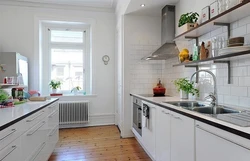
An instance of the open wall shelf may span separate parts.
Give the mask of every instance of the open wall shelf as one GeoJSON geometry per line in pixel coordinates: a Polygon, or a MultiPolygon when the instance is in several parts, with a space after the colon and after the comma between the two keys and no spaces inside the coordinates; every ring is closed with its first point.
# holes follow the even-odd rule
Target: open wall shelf
{"type": "Polygon", "coordinates": [[[222,60],[232,60],[229,58],[237,57],[245,55],[245,56],[249,56],[250,54],[250,50],[245,51],[236,53],[228,54],[215,57],[209,58],[202,60],[187,62],[177,64],[173,65],[173,67],[180,66],[195,65],[200,65],[205,64],[211,61],[222,60]]]}
{"type": "Polygon", "coordinates": [[[244,0],[243,2],[233,7],[218,15],[203,23],[196,27],[177,36],[176,37],[174,41],[181,41],[187,39],[192,39],[197,38],[218,28],[222,26],[228,26],[229,36],[230,34],[230,26],[229,24],[236,21],[248,16],[250,16],[250,0],[244,0]]]}

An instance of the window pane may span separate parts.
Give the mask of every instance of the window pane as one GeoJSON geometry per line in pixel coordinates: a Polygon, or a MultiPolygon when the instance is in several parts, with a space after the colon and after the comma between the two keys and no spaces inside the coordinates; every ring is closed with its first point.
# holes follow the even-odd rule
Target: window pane
{"type": "Polygon", "coordinates": [[[55,80],[59,80],[63,83],[61,87],[61,90],[72,90],[73,87],[80,86],[82,90],[83,88],[84,81],[83,62],[83,50],[71,49],[51,49],[51,75],[51,79],[55,80]]]}
{"type": "Polygon", "coordinates": [[[55,30],[51,30],[51,42],[61,42],[76,43],[83,43],[83,32],[77,31],[65,31],[55,30]]]}

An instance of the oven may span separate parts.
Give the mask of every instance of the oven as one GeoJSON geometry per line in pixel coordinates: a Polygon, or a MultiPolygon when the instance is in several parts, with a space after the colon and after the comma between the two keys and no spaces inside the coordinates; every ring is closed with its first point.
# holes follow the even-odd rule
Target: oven
{"type": "Polygon", "coordinates": [[[137,131],[140,136],[142,136],[142,100],[138,98],[134,97],[133,98],[133,128],[137,131]]]}

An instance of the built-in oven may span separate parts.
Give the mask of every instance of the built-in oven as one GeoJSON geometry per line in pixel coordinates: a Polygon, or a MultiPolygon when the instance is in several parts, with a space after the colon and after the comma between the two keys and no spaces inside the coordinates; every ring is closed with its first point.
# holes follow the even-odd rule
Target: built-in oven
{"type": "Polygon", "coordinates": [[[138,133],[139,134],[142,136],[142,100],[136,97],[133,97],[133,127],[138,133]]]}

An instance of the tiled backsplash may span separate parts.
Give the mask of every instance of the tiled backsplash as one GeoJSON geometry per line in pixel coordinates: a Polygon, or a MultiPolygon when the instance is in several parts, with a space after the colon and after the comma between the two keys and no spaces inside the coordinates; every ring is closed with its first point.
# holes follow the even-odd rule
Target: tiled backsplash
{"type": "Polygon", "coordinates": [[[156,60],[150,61],[143,61],[140,59],[146,56],[147,56],[155,50],[160,45],[156,44],[134,44],[130,46],[130,85],[130,92],[140,94],[147,94],[152,93],[152,88],[156,86],[158,78],[162,79],[163,75],[162,74],[164,67],[163,65],[164,61],[154,61],[156,60]]]}
{"type": "MultiPolygon", "coordinates": [[[[220,104],[224,104],[241,106],[250,108],[250,55],[243,59],[231,60],[231,80],[232,84],[227,84],[227,66],[224,64],[209,64],[205,66],[200,67],[200,69],[207,69],[211,71],[216,75],[217,83],[218,96],[218,100],[220,104]]],[[[167,93],[175,96],[179,95],[174,86],[172,81],[178,78],[185,77],[189,79],[191,75],[195,72],[195,69],[190,68],[186,68],[182,66],[178,67],[172,67],[172,65],[178,63],[178,59],[176,58],[165,61],[165,72],[164,70],[165,81],[167,89],[167,93]]],[[[231,37],[244,36],[245,38],[245,43],[250,45],[250,17],[247,17],[231,24],[231,37]]],[[[200,92],[200,98],[203,99],[208,93],[213,91],[213,82],[212,78],[209,74],[205,73],[201,73],[200,76],[199,86],[200,92]]],[[[222,27],[207,34],[200,37],[200,41],[206,41],[211,40],[212,37],[226,35],[226,27],[222,27]]],[[[178,46],[181,49],[186,47],[190,49],[193,45],[194,42],[190,42],[188,45],[178,46]]]]}

